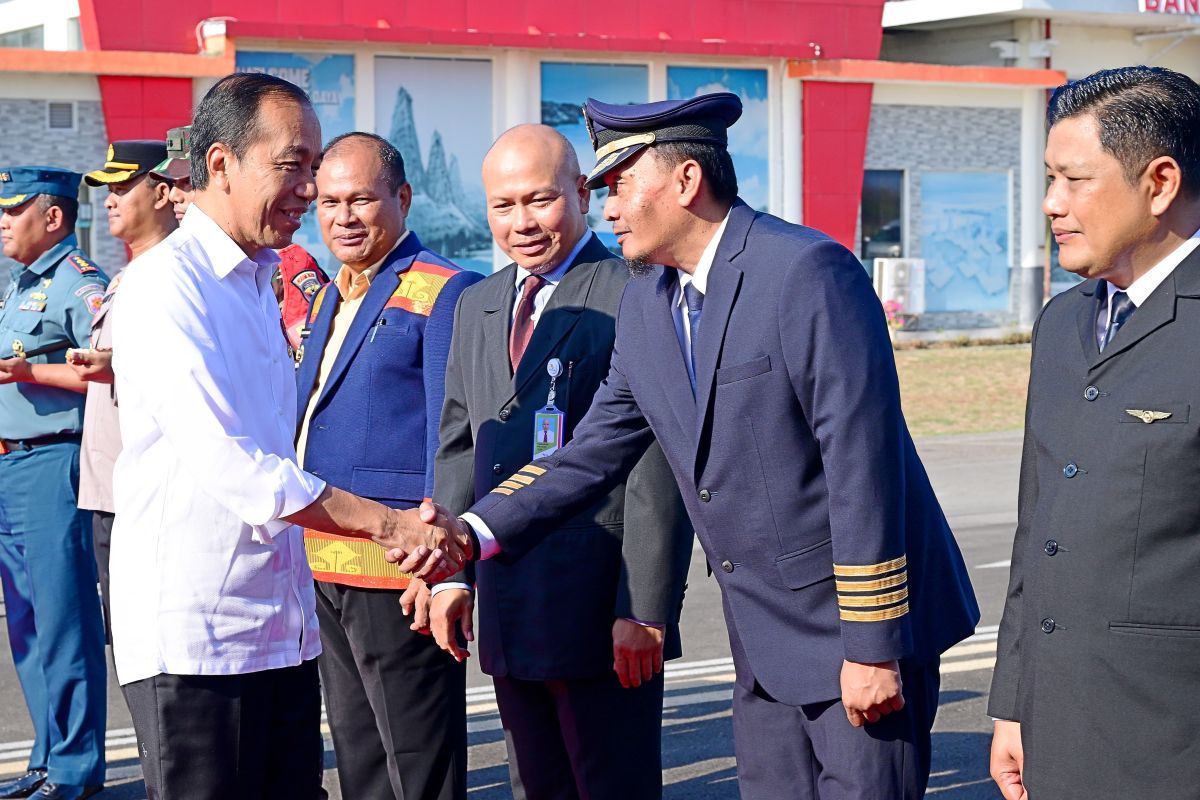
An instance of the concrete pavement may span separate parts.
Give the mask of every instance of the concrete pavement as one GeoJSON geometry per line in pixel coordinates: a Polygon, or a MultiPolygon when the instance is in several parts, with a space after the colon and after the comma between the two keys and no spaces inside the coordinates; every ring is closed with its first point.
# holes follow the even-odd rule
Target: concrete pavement
{"type": "MultiPolygon", "coordinates": [[[[984,711],[995,650],[995,630],[1002,608],[1015,520],[1021,434],[1007,433],[932,438],[917,444],[965,556],[984,615],[975,637],[951,650],[943,660],[941,708],[935,729],[934,760],[929,796],[957,800],[980,800],[999,797],[987,776],[987,752],[991,724],[984,711]]],[[[705,574],[703,556],[696,547],[682,623],[685,657],[668,667],[663,729],[665,798],[679,800],[727,800],[738,798],[730,714],[732,670],[717,586],[705,574]]],[[[480,800],[509,799],[503,739],[488,680],[473,664],[468,679],[471,797],[480,800]]],[[[145,800],[127,711],[114,682],[110,689],[110,715],[108,743],[110,787],[102,796],[111,800],[145,800]]],[[[5,641],[0,646],[0,775],[23,771],[31,732],[5,641]]],[[[329,769],[326,783],[334,800],[341,798],[334,770],[329,769]]],[[[331,747],[327,745],[327,765],[333,767],[331,747]]]]}

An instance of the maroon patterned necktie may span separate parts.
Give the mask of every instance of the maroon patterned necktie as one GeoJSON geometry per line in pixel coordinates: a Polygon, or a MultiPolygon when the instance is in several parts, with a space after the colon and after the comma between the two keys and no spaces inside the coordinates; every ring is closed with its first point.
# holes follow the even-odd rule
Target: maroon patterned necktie
{"type": "Polygon", "coordinates": [[[530,275],[523,280],[521,296],[515,311],[511,330],[509,348],[511,365],[514,374],[527,347],[534,328],[533,314],[535,298],[539,291],[546,285],[547,281],[540,275],[530,275]]]}

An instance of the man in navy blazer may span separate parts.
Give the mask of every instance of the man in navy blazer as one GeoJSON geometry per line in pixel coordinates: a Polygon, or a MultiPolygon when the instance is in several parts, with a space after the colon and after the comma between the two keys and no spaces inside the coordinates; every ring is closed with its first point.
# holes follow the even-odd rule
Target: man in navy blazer
{"type": "MultiPolygon", "coordinates": [[[[404,224],[412,197],[400,154],[390,143],[372,134],[350,133],[327,144],[317,179],[317,216],[327,245],[343,266],[314,299],[298,372],[298,458],[304,469],[334,485],[397,509],[414,508],[432,493],[437,434],[455,307],[460,292],[483,277],[460,269],[426,248],[404,224]]],[[[343,796],[368,800],[455,800],[466,797],[465,668],[411,626],[398,601],[409,580],[383,559],[384,551],[371,541],[311,530],[305,532],[305,548],[316,580],[317,611],[323,648],[319,663],[343,796]]]]}
{"type": "Polygon", "coordinates": [[[906,429],[884,315],[861,263],[824,234],[754,211],[739,200],[725,131],[742,112],[737,96],[723,93],[678,101],[626,107],[588,101],[585,116],[599,160],[588,181],[610,188],[604,211],[638,280],[631,281],[621,303],[609,375],[570,444],[551,456],[528,464],[457,520],[438,510],[440,525],[475,538],[477,555],[515,557],[533,547],[547,528],[582,508],[624,475],[654,437],[662,445],[719,585],[737,674],[733,717],[742,798],[921,798],[927,782],[941,652],[972,633],[979,614],[963,561],[906,429]]]}

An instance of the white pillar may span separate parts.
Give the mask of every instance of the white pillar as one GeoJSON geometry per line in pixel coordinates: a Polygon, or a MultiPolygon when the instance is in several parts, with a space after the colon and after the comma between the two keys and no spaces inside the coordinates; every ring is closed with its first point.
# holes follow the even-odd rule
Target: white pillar
{"type": "Polygon", "coordinates": [[[788,77],[784,67],[781,84],[780,125],[771,129],[780,131],[780,142],[779,173],[775,176],[782,188],[781,216],[789,222],[801,223],[803,218],[802,131],[802,80],[788,77]]]}

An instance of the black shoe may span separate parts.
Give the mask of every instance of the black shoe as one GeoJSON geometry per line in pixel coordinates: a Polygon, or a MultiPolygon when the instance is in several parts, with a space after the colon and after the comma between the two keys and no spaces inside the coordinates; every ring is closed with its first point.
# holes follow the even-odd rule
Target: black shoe
{"type": "Polygon", "coordinates": [[[0,784],[0,798],[23,798],[31,795],[45,782],[47,774],[45,769],[28,770],[23,776],[0,784]]]}
{"type": "Polygon", "coordinates": [[[36,794],[31,796],[36,800],[84,800],[97,794],[103,790],[104,786],[78,786],[63,784],[47,783],[43,784],[36,794]]]}

